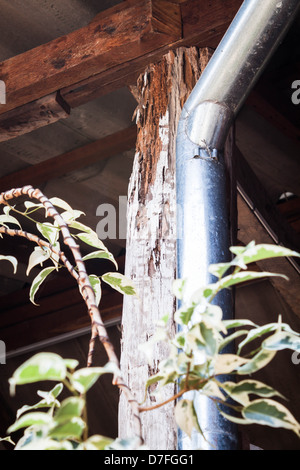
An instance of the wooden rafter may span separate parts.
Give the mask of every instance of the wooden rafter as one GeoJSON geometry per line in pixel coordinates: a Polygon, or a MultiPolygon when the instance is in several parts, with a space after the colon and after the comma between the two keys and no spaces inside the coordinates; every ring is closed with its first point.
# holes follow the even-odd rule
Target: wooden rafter
{"type": "Polygon", "coordinates": [[[72,106],[86,102],[108,90],[126,85],[130,77],[138,75],[154,58],[162,57],[170,48],[176,48],[182,45],[216,46],[230,23],[242,2],[241,0],[216,0],[212,3],[200,0],[190,0],[180,5],[164,0],[140,0],[136,2],[124,2],[101,13],[87,26],[68,35],[9,59],[0,64],[0,79],[6,83],[7,97],[7,105],[0,105],[0,115],[59,90],[66,101],[72,106]],[[93,93],[89,93],[90,83],[93,93]]]}

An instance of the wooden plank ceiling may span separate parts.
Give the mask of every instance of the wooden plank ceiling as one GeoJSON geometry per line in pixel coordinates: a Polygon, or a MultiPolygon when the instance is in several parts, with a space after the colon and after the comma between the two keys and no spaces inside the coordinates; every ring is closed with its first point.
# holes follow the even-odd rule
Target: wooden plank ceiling
{"type": "MultiPolygon", "coordinates": [[[[6,104],[0,104],[0,191],[28,184],[40,187],[48,197],[58,196],[66,200],[74,207],[86,213],[85,223],[96,229],[99,219],[97,209],[100,204],[113,203],[119,215],[119,196],[126,196],[134,153],[136,130],[132,118],[137,103],[128,89],[148,64],[161,58],[168,50],[183,46],[216,47],[243,0],[81,0],[26,0],[0,0],[0,79],[6,83],[6,104]]],[[[300,107],[291,102],[291,85],[294,80],[300,79],[300,18],[298,18],[243,108],[236,122],[237,176],[240,190],[239,203],[239,241],[244,244],[253,239],[259,242],[276,238],[277,242],[300,250],[300,177],[300,107]],[[294,196],[288,200],[279,196],[291,192],[294,196]]],[[[14,278],[1,263],[0,268],[1,287],[0,338],[5,340],[10,351],[87,326],[89,320],[72,280],[63,276],[49,281],[40,293],[40,308],[33,307],[28,300],[28,281],[25,275],[27,259],[32,249],[26,241],[17,245],[5,236],[1,242],[1,254],[16,254],[20,260],[20,268],[14,278]]],[[[273,286],[290,315],[298,322],[300,299],[299,274],[288,261],[271,267],[292,276],[292,289],[281,281],[273,286]]],[[[104,292],[103,311],[105,319],[119,321],[123,299],[108,289],[104,292]]],[[[123,270],[125,239],[106,240],[123,270]]],[[[243,302],[259,291],[250,288],[244,291],[243,302]]],[[[75,350],[68,342],[65,353],[75,350]]],[[[90,265],[91,269],[101,270],[106,267],[90,265]]]]}

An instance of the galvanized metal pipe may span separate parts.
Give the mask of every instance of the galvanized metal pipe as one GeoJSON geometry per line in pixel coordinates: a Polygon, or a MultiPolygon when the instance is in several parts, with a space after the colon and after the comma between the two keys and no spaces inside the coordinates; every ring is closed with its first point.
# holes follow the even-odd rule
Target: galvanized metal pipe
{"type": "MultiPolygon", "coordinates": [[[[268,61],[282,40],[300,7],[299,0],[245,0],[239,11],[185,105],[180,118],[177,136],[177,205],[182,209],[178,211],[178,277],[188,279],[187,290],[191,293],[201,285],[211,282],[208,272],[208,266],[213,263],[223,262],[229,260],[229,233],[226,194],[225,169],[223,151],[228,132],[237,114],[268,61]]],[[[190,439],[179,433],[179,449],[204,449],[233,450],[238,448],[237,430],[236,426],[224,420],[211,402],[195,393],[194,401],[201,427],[207,437],[207,442],[197,433],[190,439]]],[[[232,318],[231,296],[225,292],[218,300],[218,304],[222,307],[224,318],[232,318]]]]}

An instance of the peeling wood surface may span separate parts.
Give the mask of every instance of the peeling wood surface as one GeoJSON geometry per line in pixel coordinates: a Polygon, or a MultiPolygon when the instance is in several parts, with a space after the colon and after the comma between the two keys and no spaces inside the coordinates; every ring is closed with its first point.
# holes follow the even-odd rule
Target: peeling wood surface
{"type": "MultiPolygon", "coordinates": [[[[136,87],[132,90],[138,101],[136,113],[138,132],[136,152],[128,195],[128,215],[126,261],[125,274],[132,279],[137,287],[139,298],[125,297],[124,302],[122,326],[123,330],[121,363],[124,377],[141,403],[144,398],[146,380],[158,371],[160,361],[167,355],[163,345],[156,346],[151,364],[147,365],[147,359],[138,348],[155,334],[157,321],[167,313],[171,315],[170,331],[174,330],[172,316],[175,306],[175,300],[172,294],[172,284],[176,274],[176,219],[175,152],[176,130],[182,106],[196,82],[209,56],[209,50],[203,50],[200,55],[196,48],[187,49],[181,48],[167,54],[162,61],[147,68],[144,74],[140,76],[136,87]]],[[[144,436],[147,446],[154,450],[160,449],[171,450],[176,448],[177,433],[173,415],[174,402],[167,406],[142,415],[144,436]]],[[[130,412],[122,395],[119,410],[120,436],[131,436],[130,421],[130,412]]],[[[151,406],[170,397],[175,392],[172,384],[164,390],[159,398],[147,395],[147,404],[151,406]]]]}

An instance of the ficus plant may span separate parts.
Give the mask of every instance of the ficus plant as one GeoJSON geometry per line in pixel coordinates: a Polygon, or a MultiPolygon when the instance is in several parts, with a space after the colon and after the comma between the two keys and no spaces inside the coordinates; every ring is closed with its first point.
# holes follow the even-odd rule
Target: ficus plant
{"type": "MultiPolygon", "coordinates": [[[[180,305],[175,314],[174,319],[178,327],[175,335],[171,336],[168,328],[169,316],[162,317],[157,327],[157,332],[141,349],[150,361],[152,348],[155,342],[166,342],[170,355],[160,362],[158,373],[149,379],[145,386],[146,391],[156,383],[155,394],[158,399],[162,387],[172,383],[176,383],[178,392],[166,402],[159,403],[152,407],[137,403],[133,391],[129,390],[122,377],[118,360],[103,323],[99,308],[101,304],[101,283],[105,282],[125,295],[137,295],[132,282],[117,272],[110,272],[100,277],[86,272],[85,261],[89,259],[108,259],[117,267],[116,261],[94,231],[77,220],[83,214],[71,208],[66,202],[56,198],[48,199],[38,190],[28,186],[3,193],[0,198],[4,213],[0,216],[0,234],[24,237],[33,242],[35,246],[28,263],[27,275],[35,267],[42,265],[41,270],[31,283],[30,300],[34,303],[39,288],[50,273],[65,268],[76,280],[91,319],[91,339],[87,359],[87,367],[78,370],[78,362],[73,359],[65,359],[54,353],[39,353],[20,366],[10,379],[10,389],[13,394],[16,386],[47,381],[56,382],[50,391],[38,391],[39,401],[33,405],[24,405],[17,413],[16,421],[7,429],[9,435],[23,429],[24,435],[15,446],[15,450],[74,450],[145,449],[141,428],[140,414],[165,405],[171,401],[176,401],[175,416],[178,426],[190,436],[194,428],[203,435],[193,403],[185,394],[192,390],[211,399],[226,419],[241,424],[258,424],[288,429],[300,436],[300,425],[287,408],[277,401],[276,397],[283,398],[280,392],[265,384],[252,378],[253,374],[269,364],[279,350],[288,349],[300,352],[300,334],[294,331],[279,318],[267,325],[258,325],[249,320],[224,320],[222,310],[214,301],[220,292],[247,281],[274,276],[279,274],[248,271],[249,264],[268,258],[300,256],[294,251],[274,245],[257,245],[253,242],[245,247],[231,247],[232,261],[210,266],[210,273],[215,276],[215,282],[199,288],[192,296],[186,293],[187,280],[177,280],[174,284],[174,293],[180,305]],[[99,435],[89,436],[86,412],[86,393],[103,374],[111,374],[115,385],[124,392],[133,410],[133,437],[113,440],[99,435]],[[107,351],[108,361],[104,367],[92,367],[94,345],[98,337],[107,351]],[[29,233],[22,229],[21,218],[30,219],[37,233],[29,233]],[[27,196],[23,210],[9,202],[20,196],[27,196]],[[35,214],[42,212],[52,221],[43,222],[35,220],[35,214]],[[82,257],[79,244],[83,243],[93,250],[88,254],[82,257]],[[228,354],[225,347],[234,342],[238,345],[235,354],[228,354]],[[71,261],[62,250],[63,245],[67,246],[74,257],[71,261]],[[69,392],[69,398],[60,401],[59,397],[63,389],[69,392]]],[[[0,260],[7,260],[17,269],[17,259],[12,256],[1,256],[0,260]]],[[[12,443],[12,436],[3,439],[12,443]]]]}

